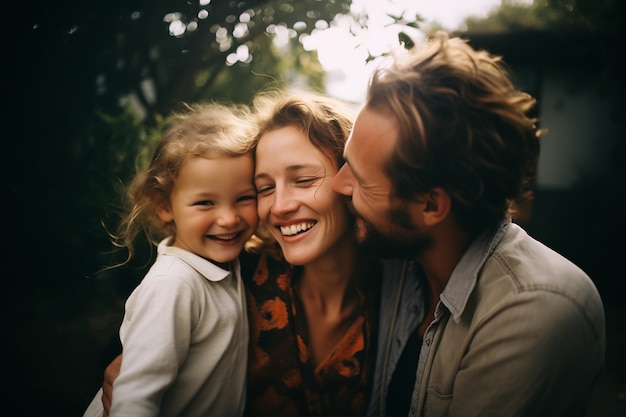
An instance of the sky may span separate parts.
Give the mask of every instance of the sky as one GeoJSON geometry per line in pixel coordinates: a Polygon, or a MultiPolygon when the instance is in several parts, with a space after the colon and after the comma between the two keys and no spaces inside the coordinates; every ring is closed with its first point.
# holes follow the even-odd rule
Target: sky
{"type": "MultiPolygon", "coordinates": [[[[320,61],[328,76],[327,90],[329,94],[354,103],[362,102],[370,73],[381,61],[375,60],[366,65],[364,61],[370,51],[373,55],[379,55],[390,50],[392,44],[396,41],[398,28],[386,26],[391,22],[386,14],[400,15],[405,10],[405,17],[409,20],[418,13],[423,19],[425,24],[436,21],[446,30],[457,30],[465,18],[471,16],[484,17],[494,8],[500,6],[501,0],[353,0],[352,7],[353,12],[366,12],[369,16],[369,25],[366,31],[358,31],[355,36],[349,33],[350,23],[347,19],[335,21],[332,27],[317,32],[308,40],[309,44],[304,46],[313,49],[317,49],[320,61]]],[[[423,34],[417,31],[410,35],[418,40],[423,34]]],[[[528,3],[532,0],[520,0],[528,3]]]]}

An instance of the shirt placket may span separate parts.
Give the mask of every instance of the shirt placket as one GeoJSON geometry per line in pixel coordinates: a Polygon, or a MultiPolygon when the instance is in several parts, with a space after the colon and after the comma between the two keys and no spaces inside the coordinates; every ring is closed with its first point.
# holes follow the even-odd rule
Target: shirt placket
{"type": "Polygon", "coordinates": [[[409,413],[409,417],[416,417],[419,410],[419,394],[426,365],[428,360],[435,335],[444,315],[448,313],[447,309],[440,300],[436,307],[434,320],[429,325],[424,335],[419,355],[418,364],[416,374],[416,380],[411,400],[411,404],[409,413]]]}

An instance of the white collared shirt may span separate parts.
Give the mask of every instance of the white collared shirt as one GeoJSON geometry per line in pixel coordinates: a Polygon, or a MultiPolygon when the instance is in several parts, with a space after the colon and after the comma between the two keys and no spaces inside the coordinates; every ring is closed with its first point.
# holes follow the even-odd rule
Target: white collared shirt
{"type": "Polygon", "coordinates": [[[123,358],[120,375],[113,384],[113,399],[110,416],[198,416],[203,415],[242,416],[245,403],[245,384],[248,338],[249,333],[244,291],[238,261],[231,262],[229,272],[198,256],[182,249],[167,245],[167,239],[159,243],[157,259],[140,284],[128,298],[123,322],[120,329],[120,336],[123,346],[123,358]]]}

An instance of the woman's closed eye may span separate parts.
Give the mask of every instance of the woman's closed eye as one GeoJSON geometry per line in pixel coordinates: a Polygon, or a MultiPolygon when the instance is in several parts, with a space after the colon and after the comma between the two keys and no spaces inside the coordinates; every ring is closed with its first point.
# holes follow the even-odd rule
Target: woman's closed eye
{"type": "Polygon", "coordinates": [[[272,185],[258,185],[256,188],[257,194],[262,195],[266,195],[270,193],[274,188],[274,186],[272,185]]]}
{"type": "Polygon", "coordinates": [[[301,178],[299,178],[294,182],[299,186],[306,186],[314,184],[320,178],[316,177],[305,177],[301,178]]]}
{"type": "MultiPolygon", "coordinates": [[[[314,176],[309,176],[305,177],[298,177],[291,180],[291,186],[300,188],[304,188],[312,186],[317,184],[322,178],[314,176]]],[[[256,186],[257,194],[261,196],[265,196],[271,194],[275,189],[275,184],[257,184],[256,186]]]]}

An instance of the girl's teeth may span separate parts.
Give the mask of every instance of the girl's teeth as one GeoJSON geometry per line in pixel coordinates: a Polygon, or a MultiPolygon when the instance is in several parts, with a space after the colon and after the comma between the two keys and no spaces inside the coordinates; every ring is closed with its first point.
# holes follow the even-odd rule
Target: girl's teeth
{"type": "Polygon", "coordinates": [[[231,234],[233,235],[225,235],[217,236],[216,234],[215,238],[221,240],[230,240],[236,237],[236,234],[231,234]]]}

